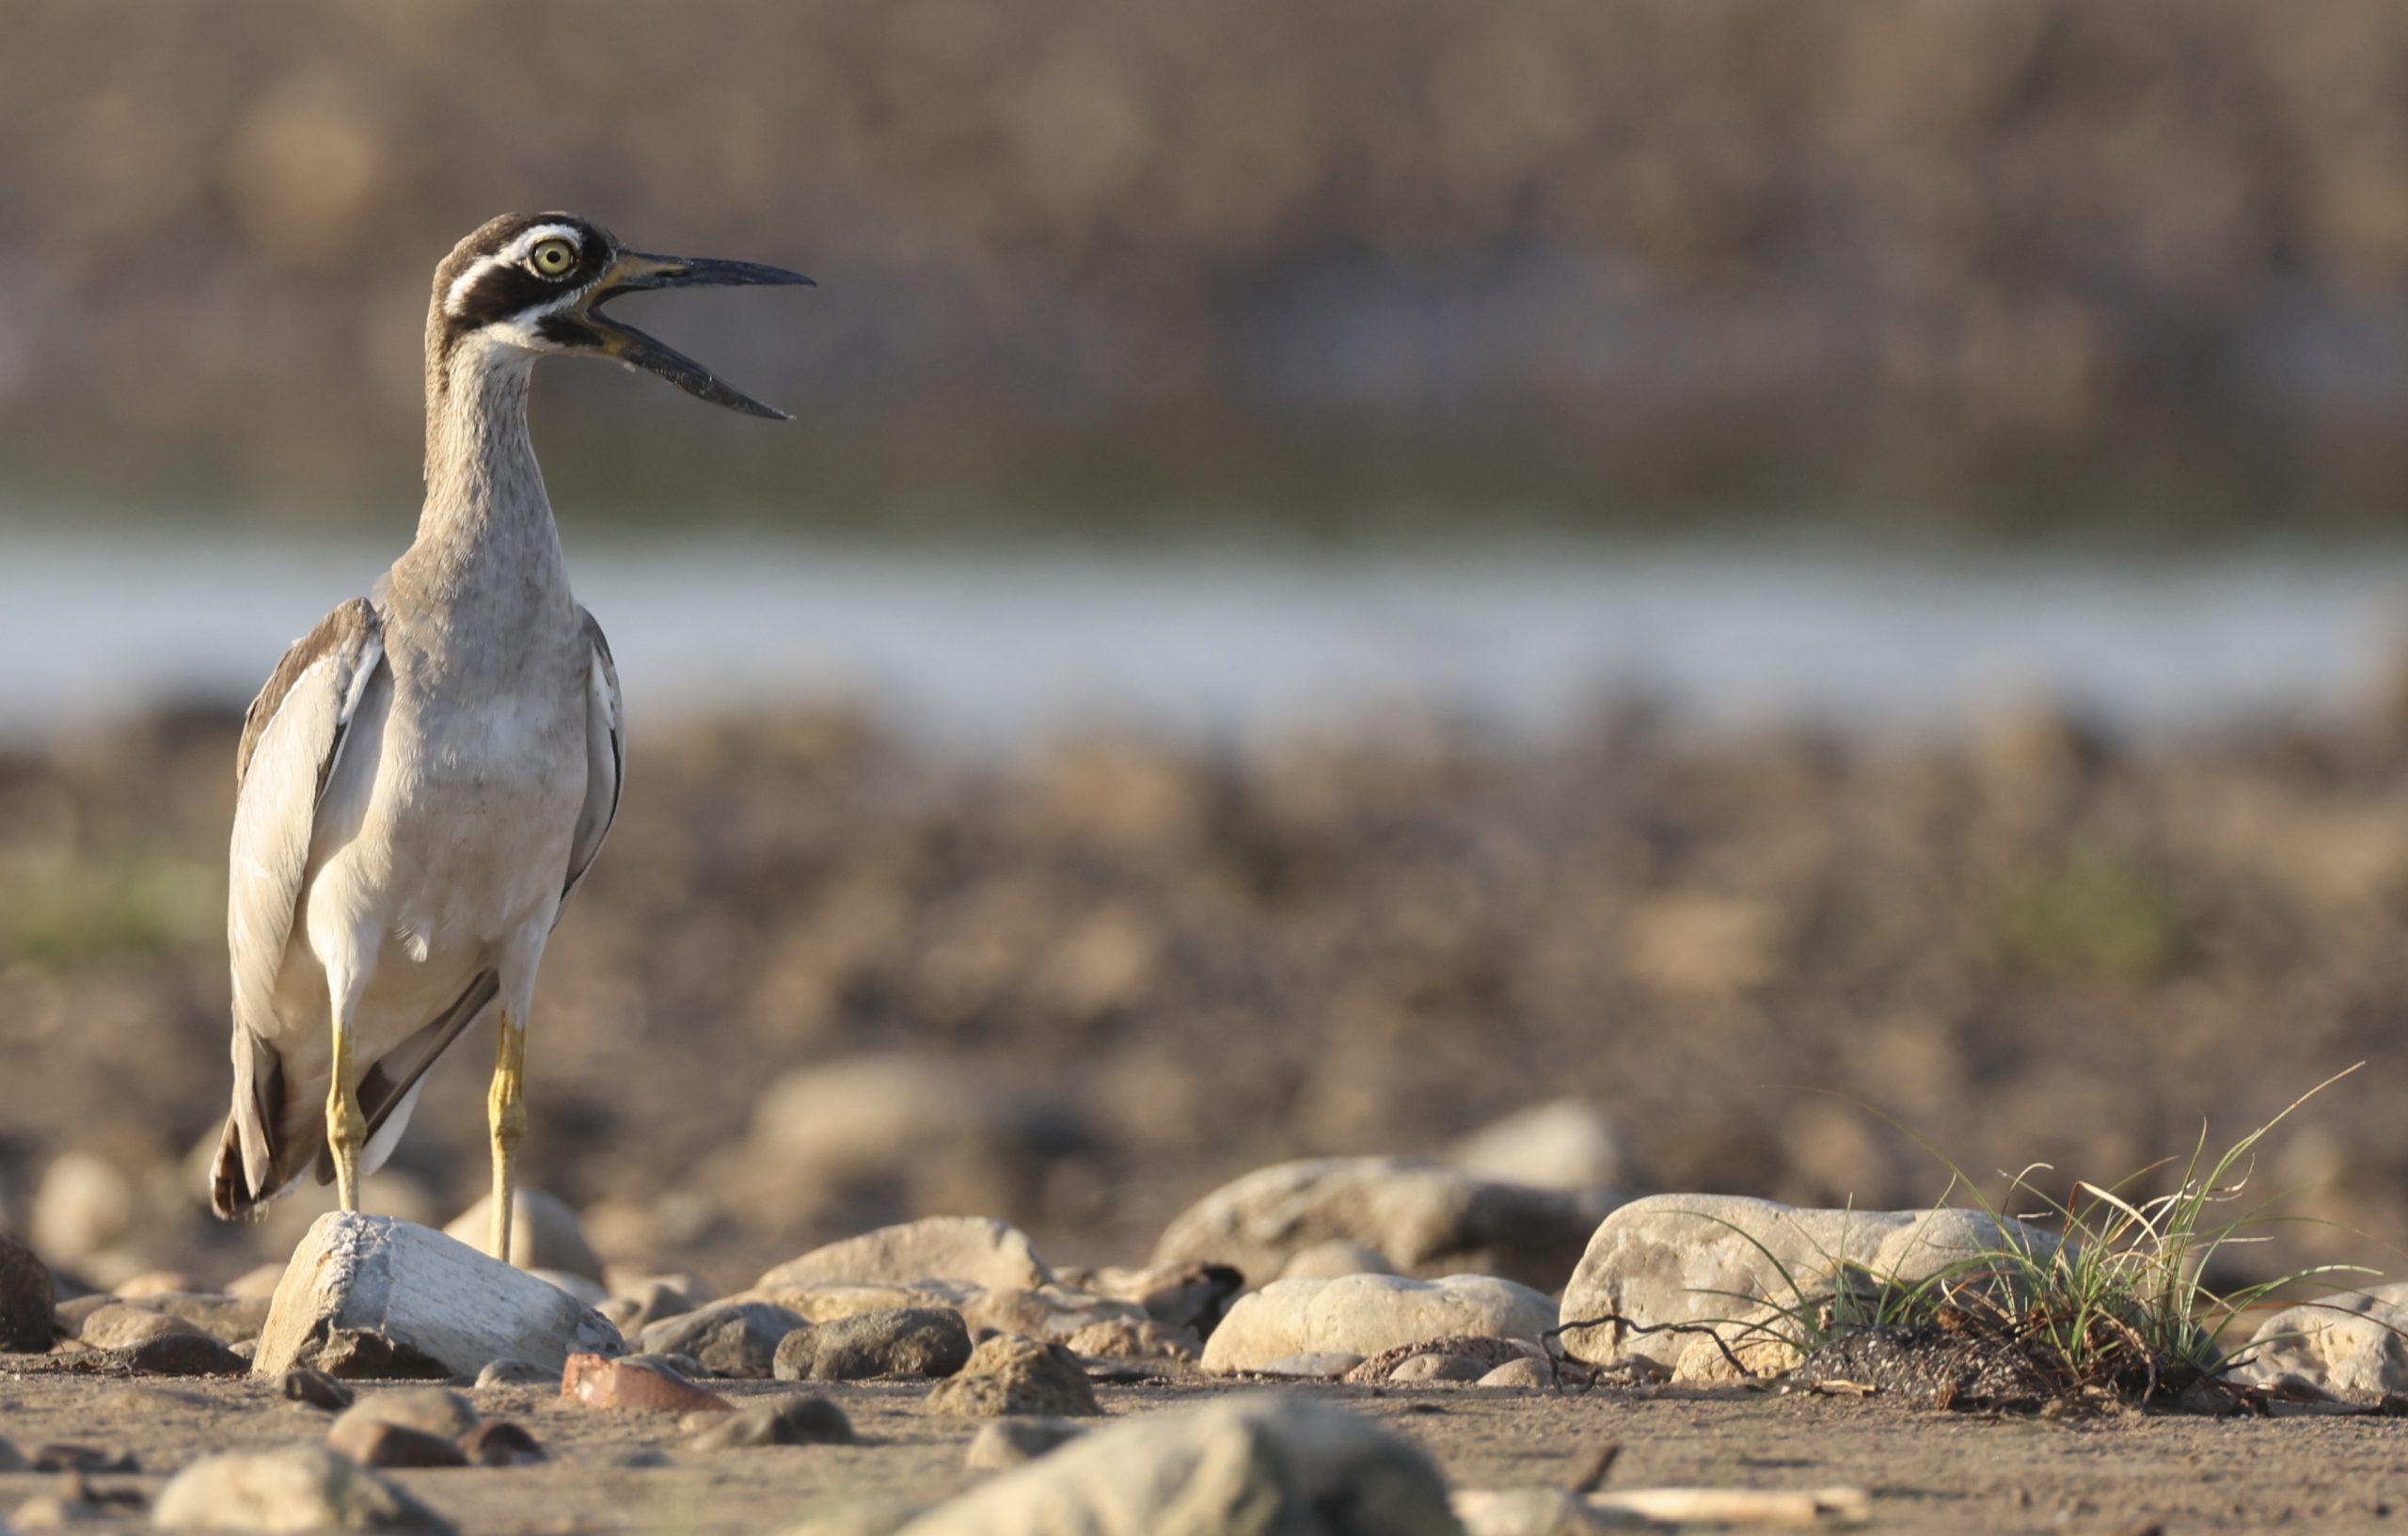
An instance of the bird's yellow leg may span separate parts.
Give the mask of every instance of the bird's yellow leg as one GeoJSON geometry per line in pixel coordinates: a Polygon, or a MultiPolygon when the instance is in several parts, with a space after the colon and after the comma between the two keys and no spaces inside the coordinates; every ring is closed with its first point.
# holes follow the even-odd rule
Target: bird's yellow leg
{"type": "Polygon", "coordinates": [[[339,1004],[332,1012],[332,1074],[326,1107],[327,1142],[335,1166],[340,1203],[344,1211],[358,1211],[357,1163],[367,1137],[367,1123],[358,1104],[353,1061],[350,1010],[339,1004]]]}
{"type": "Polygon", "coordinates": [[[515,1200],[514,1158],[527,1124],[522,1090],[525,1051],[525,1023],[505,1011],[499,1018],[496,1068],[487,1097],[492,1153],[491,1236],[493,1256],[508,1262],[515,1200]]]}

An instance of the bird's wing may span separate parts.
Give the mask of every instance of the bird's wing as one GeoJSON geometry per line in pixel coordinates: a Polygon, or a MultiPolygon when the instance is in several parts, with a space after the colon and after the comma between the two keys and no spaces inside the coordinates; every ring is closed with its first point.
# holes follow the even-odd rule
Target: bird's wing
{"type": "MultiPolygon", "coordinates": [[[[603,632],[589,611],[579,609],[590,649],[588,674],[588,771],[585,795],[573,836],[562,897],[565,904],[597,856],[619,807],[625,757],[622,696],[612,656],[603,632]]],[[[498,992],[498,976],[490,970],[479,974],[453,1006],[386,1054],[365,1073],[358,1092],[372,1140],[450,1044],[483,1017],[498,992]]],[[[321,1155],[318,1167],[319,1182],[332,1180],[332,1161],[321,1155]]]]}
{"type": "Polygon", "coordinates": [[[362,598],[339,607],[286,653],[247,711],[237,752],[237,803],[230,847],[228,919],[236,1071],[233,1126],[243,1166],[254,1190],[263,1188],[276,1159],[272,1142],[277,1054],[265,1037],[275,1033],[273,997],[306,879],[318,803],[344,749],[354,719],[384,656],[377,610],[362,598]]]}
{"type": "Polygon", "coordinates": [[[563,901],[574,892],[598,854],[619,809],[625,765],[625,739],[622,692],[608,640],[590,611],[578,610],[591,652],[588,679],[589,711],[587,733],[588,775],[585,795],[572,842],[563,901]]]}

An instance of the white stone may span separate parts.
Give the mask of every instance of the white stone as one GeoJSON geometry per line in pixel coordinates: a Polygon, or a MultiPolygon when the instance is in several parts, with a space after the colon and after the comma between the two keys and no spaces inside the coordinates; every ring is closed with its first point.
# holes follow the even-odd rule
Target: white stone
{"type": "Polygon", "coordinates": [[[52,1263],[72,1265],[84,1262],[127,1235],[139,1214],[135,1184],[110,1162],[87,1152],[70,1151],[55,1157],[45,1168],[33,1198],[28,1236],[35,1250],[52,1263]]]}
{"type": "Polygon", "coordinates": [[[333,1211],[313,1224],[276,1291],[254,1361],[254,1373],[273,1377],[297,1365],[316,1365],[348,1335],[370,1335],[431,1359],[456,1375],[472,1377],[490,1360],[509,1356],[557,1372],[572,1352],[618,1355],[624,1343],[606,1319],[550,1284],[434,1230],[386,1217],[333,1211]]]}
{"type": "Polygon", "coordinates": [[[1033,1289],[1053,1283],[1054,1275],[1035,1252],[1027,1234],[1003,1221],[974,1217],[934,1217],[885,1227],[816,1249],[763,1274],[754,1290],[762,1292],[825,1282],[907,1285],[932,1279],[963,1282],[991,1290],[1033,1289]]]}
{"type": "Polygon", "coordinates": [[[1617,1128],[1602,1107],[1592,1100],[1575,1097],[1545,1101],[1507,1116],[1452,1145],[1446,1160],[1469,1172],[1508,1183],[1564,1190],[1624,1187],[1630,1184],[1628,1156],[1617,1128]]]}
{"type": "Polygon", "coordinates": [[[2053,1251],[2054,1240],[2035,1228],[1959,1209],[1877,1211],[1800,1209],[1746,1196],[1664,1194],[1624,1205],[1600,1223],[1564,1292],[1560,1315],[1566,1322],[1615,1314],[1628,1322],[1569,1330],[1561,1338],[1568,1355],[1595,1365],[1640,1357],[1671,1370],[1698,1336],[1692,1333],[1631,1331],[1668,1324],[1719,1324],[1754,1315],[1762,1303],[1781,1307],[1829,1296],[1844,1265],[1910,1285],[1965,1263],[2012,1240],[2041,1255],[2053,1251]]]}
{"type": "Polygon", "coordinates": [[[1302,1353],[1340,1352],[1370,1356],[1395,1347],[1448,1336],[1493,1336],[1534,1341],[1557,1322],[1556,1304],[1540,1292],[1507,1280],[1483,1275],[1453,1275],[1428,1282],[1392,1275],[1358,1275],[1325,1280],[1282,1280],[1241,1298],[1207,1341],[1201,1363],[1208,1371],[1247,1371],[1302,1353]]]}
{"type": "Polygon", "coordinates": [[[1295,1536],[1345,1536],[1376,1530],[1386,1536],[1461,1536],[1438,1472],[1412,1444],[1351,1413],[1297,1397],[1247,1394],[1197,1407],[1121,1419],[992,1480],[904,1525],[901,1536],[1233,1536],[1240,1531],[1295,1536]]]}
{"type": "Polygon", "coordinates": [[[1259,1169],[1209,1195],[1171,1223],[1155,1246],[1154,1264],[1198,1260],[1233,1265],[1256,1285],[1280,1275],[1299,1252],[1331,1241],[1358,1244],[1378,1252],[1405,1273],[1423,1276],[1457,1273],[1491,1273],[1552,1291],[1571,1271],[1594,1227],[1622,1198],[1613,1192],[1545,1190],[1487,1180],[1442,1164],[1407,1158],[1358,1157],[1302,1160],[1259,1169]]]}
{"type": "Polygon", "coordinates": [[[2408,1391],[2408,1282],[2331,1296],[2277,1312],[2261,1324],[2231,1379],[2243,1384],[2267,1385],[2294,1374],[2327,1391],[2375,1394],[2408,1391]]]}

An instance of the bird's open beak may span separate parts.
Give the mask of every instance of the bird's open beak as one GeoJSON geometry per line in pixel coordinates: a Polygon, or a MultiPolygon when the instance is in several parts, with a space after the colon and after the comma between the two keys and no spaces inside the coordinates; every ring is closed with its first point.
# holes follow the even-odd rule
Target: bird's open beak
{"type": "Polygon", "coordinates": [[[706,402],[758,417],[787,420],[789,416],[732,388],[698,363],[645,333],[600,312],[604,304],[626,293],[681,287],[780,285],[814,285],[811,277],[777,267],[742,261],[663,257],[628,252],[621,254],[594,286],[583,309],[599,350],[629,366],[651,372],[706,402]]]}

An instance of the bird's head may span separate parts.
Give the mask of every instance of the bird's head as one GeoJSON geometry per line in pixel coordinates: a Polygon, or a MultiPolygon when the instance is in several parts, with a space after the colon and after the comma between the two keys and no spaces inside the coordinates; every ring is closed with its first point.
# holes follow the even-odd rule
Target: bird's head
{"type": "Polygon", "coordinates": [[[430,376],[440,387],[462,358],[526,357],[549,353],[605,357],[656,373],[705,402],[756,416],[784,420],[785,414],[730,387],[697,362],[602,311],[608,301],[626,293],[674,287],[812,284],[812,278],[784,269],[749,262],[649,255],[629,250],[600,225],[568,214],[507,214],[489,221],[462,241],[436,268],[426,339],[430,376]]]}

